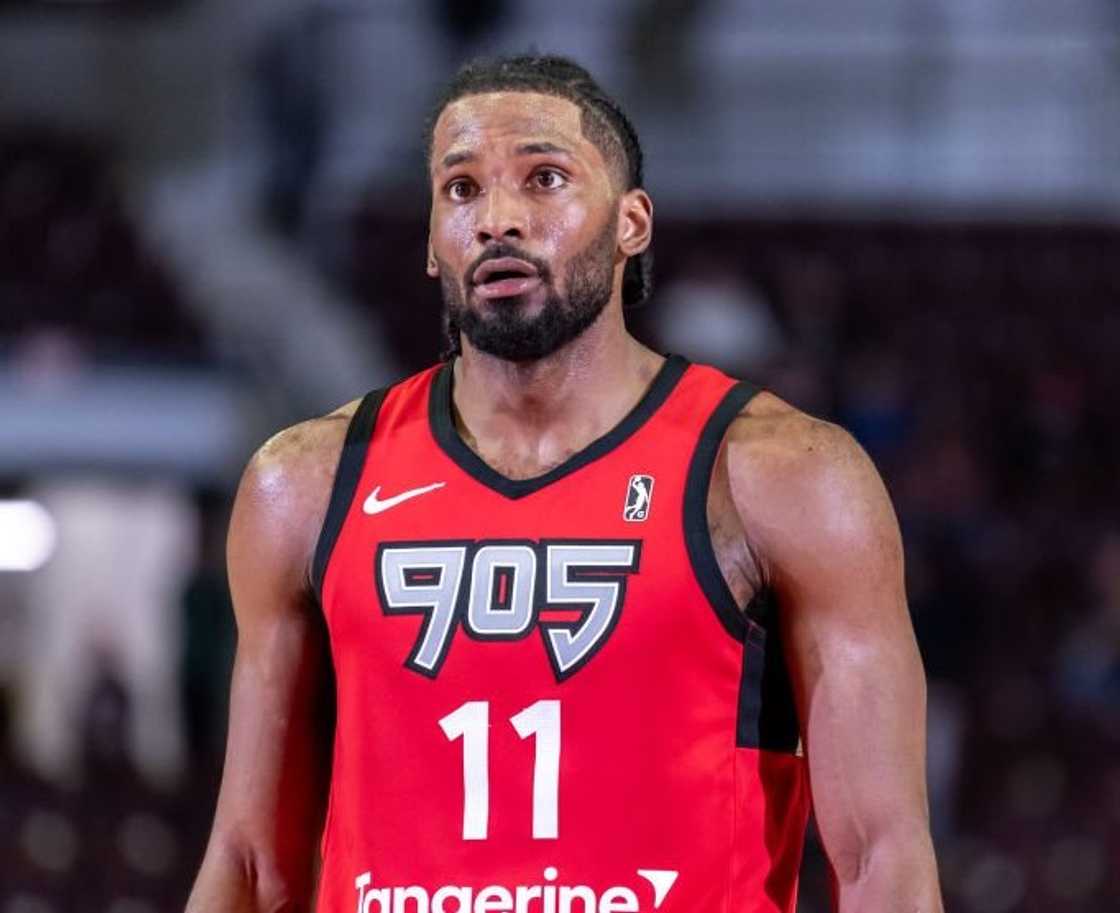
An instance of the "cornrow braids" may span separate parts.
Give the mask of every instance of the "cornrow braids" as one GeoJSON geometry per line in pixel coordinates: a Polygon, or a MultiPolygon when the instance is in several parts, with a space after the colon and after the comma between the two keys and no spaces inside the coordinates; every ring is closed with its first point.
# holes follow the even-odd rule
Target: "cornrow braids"
{"type": "MultiPolygon", "coordinates": [[[[596,146],[614,169],[617,177],[625,190],[640,188],[643,183],[643,154],[636,130],[617,102],[602,89],[587,70],[570,59],[562,56],[530,54],[495,58],[481,58],[468,62],[456,74],[432,110],[425,127],[424,146],[430,167],[435,123],[449,104],[465,96],[504,91],[532,92],[565,98],[577,105],[581,112],[581,128],[586,138],[596,146]]],[[[645,303],[652,290],[652,252],[648,247],[644,252],[628,260],[623,274],[622,301],[624,306],[631,307],[645,303]]],[[[448,339],[452,346],[457,345],[457,339],[448,339]]],[[[452,326],[447,333],[457,336],[452,326]]]]}

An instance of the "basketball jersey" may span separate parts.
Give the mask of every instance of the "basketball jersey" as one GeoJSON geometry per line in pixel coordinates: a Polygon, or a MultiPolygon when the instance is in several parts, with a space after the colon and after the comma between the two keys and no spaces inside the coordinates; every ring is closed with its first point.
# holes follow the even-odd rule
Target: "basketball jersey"
{"type": "Polygon", "coordinates": [[[614,429],[542,476],[512,481],[492,469],[460,439],[452,419],[452,366],[440,365],[362,400],[349,426],[312,572],[329,631],[337,691],[337,721],[318,907],[319,913],[745,913],[792,912],[809,803],[807,774],[776,623],[759,622],[740,611],[722,576],[709,537],[706,508],[709,480],[726,428],[756,391],[714,370],[670,356],[639,403],[614,429]]]}

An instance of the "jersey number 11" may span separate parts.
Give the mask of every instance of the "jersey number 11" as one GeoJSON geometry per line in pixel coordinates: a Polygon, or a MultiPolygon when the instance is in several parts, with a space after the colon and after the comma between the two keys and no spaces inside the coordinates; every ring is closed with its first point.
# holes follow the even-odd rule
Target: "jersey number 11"
{"type": "MultiPolygon", "coordinates": [[[[448,740],[463,739],[463,764],[464,806],[462,835],[464,840],[482,840],[488,837],[489,803],[489,701],[471,701],[464,704],[438,722],[448,740]]],[[[560,732],[560,702],[556,700],[540,700],[511,717],[510,721],[520,738],[535,737],[532,835],[534,839],[556,839],[558,835],[558,798],[561,737],[560,732]]]]}

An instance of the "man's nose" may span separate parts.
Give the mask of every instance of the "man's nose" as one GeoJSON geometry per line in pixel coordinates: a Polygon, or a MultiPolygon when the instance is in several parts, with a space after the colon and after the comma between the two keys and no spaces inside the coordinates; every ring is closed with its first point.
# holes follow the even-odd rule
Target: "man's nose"
{"type": "Polygon", "coordinates": [[[522,201],[518,200],[518,195],[496,185],[487,195],[485,204],[481,207],[480,218],[477,228],[477,240],[483,244],[495,241],[524,239],[526,231],[526,215],[522,201]]]}

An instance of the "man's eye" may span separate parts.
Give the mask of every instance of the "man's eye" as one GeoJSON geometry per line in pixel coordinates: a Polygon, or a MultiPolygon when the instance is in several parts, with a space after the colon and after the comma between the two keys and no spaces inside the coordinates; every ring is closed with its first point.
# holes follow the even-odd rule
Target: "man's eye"
{"type": "Polygon", "coordinates": [[[460,201],[468,199],[474,194],[475,188],[474,182],[466,178],[459,178],[452,181],[447,185],[446,190],[447,195],[453,200],[460,201]]]}
{"type": "Polygon", "coordinates": [[[559,188],[565,185],[567,181],[565,176],[560,172],[554,169],[541,169],[533,173],[532,179],[533,183],[541,189],[550,190],[559,188]]]}

